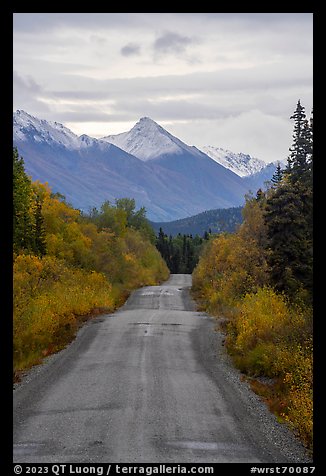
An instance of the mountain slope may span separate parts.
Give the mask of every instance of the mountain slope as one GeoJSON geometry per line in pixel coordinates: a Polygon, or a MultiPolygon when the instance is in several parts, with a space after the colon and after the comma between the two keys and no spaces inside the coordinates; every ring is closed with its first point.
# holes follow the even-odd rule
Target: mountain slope
{"type": "Polygon", "coordinates": [[[177,174],[182,185],[182,194],[186,195],[192,203],[196,203],[200,199],[206,206],[200,211],[197,207],[198,212],[209,209],[216,208],[227,208],[243,204],[244,200],[244,196],[247,191],[246,186],[240,177],[216,163],[203,153],[194,154],[190,154],[186,152],[175,155],[163,155],[150,161],[149,166],[153,169],[159,170],[160,167],[163,174],[170,173],[177,174]]]}
{"type": "Polygon", "coordinates": [[[215,162],[197,148],[188,146],[148,118],[142,119],[133,128],[130,136],[125,132],[124,141],[133,145],[139,158],[105,140],[98,140],[85,135],[78,136],[61,124],[38,119],[21,110],[14,113],[14,145],[18,147],[18,152],[24,159],[27,173],[32,176],[33,180],[47,181],[54,191],[62,193],[73,206],[87,211],[90,207],[99,206],[106,200],[113,201],[117,198],[126,197],[135,198],[137,207],[146,206],[148,218],[154,221],[169,221],[193,215],[212,208],[227,208],[243,204],[247,186],[240,177],[215,162]]]}
{"type": "MultiPolygon", "coordinates": [[[[102,139],[117,145],[127,152],[133,154],[148,164],[154,170],[159,171],[161,176],[165,177],[170,175],[177,176],[177,186],[182,188],[182,194],[190,199],[196,211],[201,211],[205,209],[218,208],[223,208],[242,204],[246,191],[246,186],[238,175],[214,161],[196,147],[185,144],[149,118],[140,119],[130,131],[114,136],[108,136],[102,139]],[[205,208],[200,210],[199,202],[204,204],[205,208]]],[[[174,188],[174,184],[170,182],[170,187],[174,188]]]]}
{"type": "Polygon", "coordinates": [[[244,183],[246,184],[247,188],[253,192],[256,192],[259,188],[266,189],[265,183],[270,181],[273,175],[276,170],[277,164],[280,163],[282,169],[286,168],[287,160],[282,161],[272,162],[268,164],[263,168],[259,171],[253,174],[247,176],[243,178],[244,183]]]}

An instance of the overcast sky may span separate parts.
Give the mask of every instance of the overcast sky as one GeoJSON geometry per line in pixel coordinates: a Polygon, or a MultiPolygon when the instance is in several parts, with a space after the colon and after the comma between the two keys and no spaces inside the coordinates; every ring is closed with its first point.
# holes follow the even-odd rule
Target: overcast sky
{"type": "Polygon", "coordinates": [[[211,145],[250,154],[267,162],[287,158],[292,139],[293,124],[290,119],[299,98],[309,118],[312,107],[312,72],[313,54],[312,13],[69,13],[14,13],[14,110],[22,109],[40,118],[61,122],[78,135],[84,133],[96,138],[129,130],[143,115],[150,117],[189,145],[211,145]]]}

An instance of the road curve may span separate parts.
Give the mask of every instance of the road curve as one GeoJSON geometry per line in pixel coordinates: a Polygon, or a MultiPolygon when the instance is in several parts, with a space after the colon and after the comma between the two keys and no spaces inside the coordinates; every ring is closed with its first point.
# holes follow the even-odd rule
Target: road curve
{"type": "Polygon", "coordinates": [[[61,352],[48,358],[45,363],[33,369],[14,391],[14,462],[53,463],[120,463],[190,463],[249,462],[253,463],[310,462],[303,448],[284,427],[268,411],[265,406],[240,378],[239,373],[231,366],[222,344],[222,335],[214,330],[215,321],[205,314],[199,313],[189,295],[191,275],[173,275],[161,286],[145,287],[134,292],[124,306],[113,314],[100,316],[88,322],[79,332],[74,342],[61,352]]]}

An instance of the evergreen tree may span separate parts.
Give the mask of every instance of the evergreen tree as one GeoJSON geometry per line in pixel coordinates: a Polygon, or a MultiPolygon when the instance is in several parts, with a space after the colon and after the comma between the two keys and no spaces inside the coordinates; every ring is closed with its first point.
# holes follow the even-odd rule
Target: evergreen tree
{"type": "Polygon", "coordinates": [[[168,262],[168,253],[167,238],[163,231],[161,227],[160,227],[156,242],[156,246],[158,250],[162,256],[165,261],[168,262]]]}
{"type": "Polygon", "coordinates": [[[174,240],[173,239],[172,235],[169,235],[169,237],[167,247],[167,264],[171,272],[175,272],[173,270],[173,260],[175,252],[174,240]]]}
{"type": "Polygon", "coordinates": [[[13,247],[15,252],[22,250],[32,250],[34,242],[32,216],[31,212],[32,202],[32,192],[31,181],[27,175],[24,168],[24,162],[23,158],[19,156],[17,148],[13,148],[13,153],[13,247]]]}
{"type": "Polygon", "coordinates": [[[278,162],[276,169],[271,179],[272,185],[273,188],[277,188],[280,183],[281,183],[283,176],[283,171],[281,167],[280,162],[278,162]]]}
{"type": "Polygon", "coordinates": [[[284,291],[289,295],[293,297],[298,290],[303,287],[311,292],[312,280],[312,256],[309,236],[307,229],[302,200],[302,197],[291,183],[285,183],[277,189],[267,201],[265,216],[265,221],[267,226],[267,230],[269,250],[267,257],[269,263],[272,282],[278,291],[284,291]]]}
{"type": "Polygon", "coordinates": [[[312,130],[309,123],[306,118],[305,109],[301,104],[299,99],[295,112],[291,117],[294,121],[293,145],[290,149],[291,154],[288,158],[288,163],[286,172],[289,176],[292,183],[301,182],[301,183],[310,184],[312,177],[312,140],[312,130]]]}
{"type": "Polygon", "coordinates": [[[41,201],[39,197],[36,198],[36,203],[34,215],[35,219],[35,237],[34,250],[37,255],[42,256],[46,254],[46,241],[45,236],[46,236],[44,224],[44,219],[42,213],[42,205],[41,201]]]}
{"type": "Polygon", "coordinates": [[[267,226],[268,244],[268,259],[271,271],[271,281],[279,291],[284,291],[293,298],[300,289],[305,289],[312,297],[313,239],[312,216],[313,195],[312,182],[312,147],[313,143],[312,124],[307,121],[303,105],[298,101],[297,108],[291,119],[294,119],[294,141],[291,148],[287,167],[283,178],[277,170],[274,175],[273,186],[266,203],[265,221],[267,226]]]}
{"type": "Polygon", "coordinates": [[[259,188],[256,194],[256,201],[258,202],[264,199],[265,197],[265,195],[262,189],[260,188],[259,188]]]}

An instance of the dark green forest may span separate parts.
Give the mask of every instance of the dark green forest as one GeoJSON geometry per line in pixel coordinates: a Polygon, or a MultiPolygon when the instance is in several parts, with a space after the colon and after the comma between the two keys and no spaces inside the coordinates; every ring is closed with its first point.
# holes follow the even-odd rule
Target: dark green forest
{"type": "Polygon", "coordinates": [[[209,239],[210,233],[206,232],[203,237],[197,235],[193,236],[179,233],[177,236],[173,237],[164,233],[161,227],[156,240],[156,246],[164,259],[171,273],[187,273],[191,274],[196,265],[197,265],[203,244],[209,239]]]}

